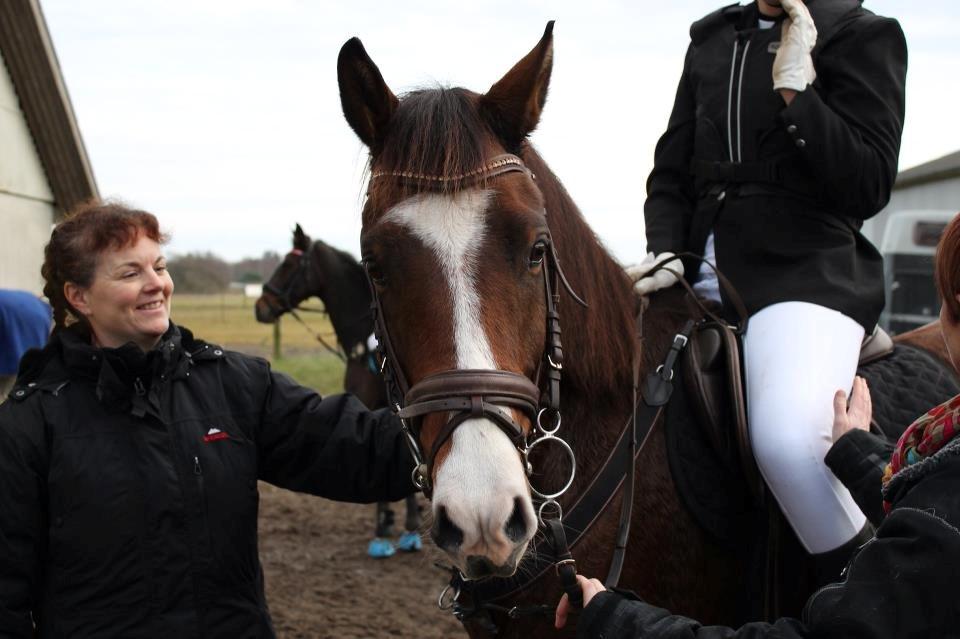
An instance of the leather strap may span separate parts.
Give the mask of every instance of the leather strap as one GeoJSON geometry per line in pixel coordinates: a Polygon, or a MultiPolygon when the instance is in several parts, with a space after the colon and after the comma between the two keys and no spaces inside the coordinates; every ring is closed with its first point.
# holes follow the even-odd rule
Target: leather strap
{"type": "Polygon", "coordinates": [[[554,565],[561,582],[563,590],[567,594],[569,603],[574,609],[581,609],[583,605],[583,593],[576,579],[576,565],[567,542],[564,527],[559,520],[552,519],[545,521],[546,525],[544,533],[547,540],[551,545],[554,551],[554,565]]]}

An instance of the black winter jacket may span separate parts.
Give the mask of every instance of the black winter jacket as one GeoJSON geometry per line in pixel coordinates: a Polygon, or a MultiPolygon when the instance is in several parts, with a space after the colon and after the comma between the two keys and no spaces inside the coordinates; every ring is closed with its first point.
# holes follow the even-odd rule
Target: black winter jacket
{"type": "Polygon", "coordinates": [[[195,340],[189,331],[172,326],[157,348],[146,356],[131,344],[119,349],[97,349],[75,329],[58,332],[43,351],[34,351],[24,359],[17,386],[0,409],[0,637],[33,637],[35,623],[41,638],[123,637],[128,638],[273,638],[257,544],[258,478],[279,486],[338,500],[366,502],[398,499],[412,492],[410,459],[398,424],[388,412],[370,412],[351,395],[321,397],[271,369],[267,362],[195,340]]]}
{"type": "MultiPolygon", "coordinates": [[[[782,28],[758,29],[756,4],[727,6],[694,24],[669,125],[657,145],[644,208],[648,250],[658,253],[665,251],[702,253],[709,233],[714,232],[717,266],[736,286],[751,314],[773,303],[802,300],[838,310],[863,325],[868,333],[873,329],[884,302],[882,263],[879,253],[859,232],[863,221],[884,208],[894,182],[904,117],[904,94],[907,57],[905,39],[897,21],[864,11],[859,0],[805,0],[818,28],[818,43],[812,55],[818,79],[787,106],[772,86],[772,67],[782,28]]],[[[700,264],[685,260],[687,276],[694,280],[700,264]]]]}
{"type": "MultiPolygon", "coordinates": [[[[608,591],[596,595],[580,617],[576,635],[581,638],[628,639],[644,638],[653,639],[947,639],[960,637],[960,609],[955,594],[960,586],[957,568],[960,561],[960,438],[925,461],[922,470],[909,480],[900,482],[892,511],[879,525],[875,537],[858,551],[843,574],[843,581],[823,587],[808,600],[802,619],[781,619],[773,623],[750,623],[738,629],[703,625],[641,601],[608,591]]],[[[858,502],[872,508],[871,518],[877,516],[880,499],[880,475],[871,457],[889,449],[881,439],[856,431],[841,438],[830,452],[839,451],[834,463],[855,450],[869,451],[862,465],[851,468],[844,478],[858,502]]]]}

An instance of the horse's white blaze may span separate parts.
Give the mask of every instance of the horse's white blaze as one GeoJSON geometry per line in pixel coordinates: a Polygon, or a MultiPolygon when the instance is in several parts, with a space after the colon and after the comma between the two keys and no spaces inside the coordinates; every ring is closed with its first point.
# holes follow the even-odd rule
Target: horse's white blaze
{"type": "MultiPolygon", "coordinates": [[[[514,498],[528,495],[525,476],[516,450],[506,435],[488,419],[471,419],[455,430],[451,442],[451,450],[438,472],[434,502],[445,507],[450,518],[464,533],[464,554],[485,554],[495,561],[506,562],[514,548],[503,532],[503,525],[513,512],[514,498]]],[[[402,225],[433,251],[448,285],[451,296],[456,364],[459,369],[494,369],[498,368],[482,322],[482,304],[476,289],[475,273],[485,232],[485,213],[490,197],[490,192],[475,190],[453,196],[433,194],[422,195],[403,202],[386,213],[384,221],[402,225]]]]}

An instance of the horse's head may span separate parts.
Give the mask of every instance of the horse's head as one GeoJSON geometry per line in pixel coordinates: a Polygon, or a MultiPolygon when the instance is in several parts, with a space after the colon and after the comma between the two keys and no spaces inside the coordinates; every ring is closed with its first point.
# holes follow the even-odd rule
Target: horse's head
{"type": "Polygon", "coordinates": [[[405,413],[425,454],[424,481],[432,491],[434,522],[432,536],[468,578],[512,574],[538,526],[522,451],[536,424],[542,390],[547,397],[553,367],[546,355],[559,359],[559,331],[548,331],[548,288],[558,284],[544,201],[537,179],[519,159],[545,103],[552,62],[552,22],[537,45],[484,95],[457,88],[420,89],[397,99],[357,38],[345,43],[338,58],[338,74],[343,111],[351,127],[370,150],[371,177],[363,213],[362,252],[389,345],[386,351],[404,397],[405,413]]]}
{"type": "Polygon", "coordinates": [[[263,287],[262,295],[255,304],[255,314],[258,321],[264,323],[273,323],[283,314],[297,307],[301,302],[317,294],[316,276],[310,267],[311,240],[297,223],[293,233],[293,243],[291,249],[263,287]]]}

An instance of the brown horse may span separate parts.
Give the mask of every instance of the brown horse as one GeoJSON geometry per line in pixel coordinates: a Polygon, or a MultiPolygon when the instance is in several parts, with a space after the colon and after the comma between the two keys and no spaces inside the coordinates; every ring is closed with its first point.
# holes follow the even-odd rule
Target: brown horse
{"type": "MultiPolygon", "coordinates": [[[[538,515],[531,491],[563,486],[572,472],[561,445],[526,458],[523,443],[544,435],[526,399],[530,395],[521,378],[535,382],[547,399],[562,392],[562,419],[557,434],[569,443],[577,463],[571,486],[559,500],[564,512],[587,490],[632,415],[633,362],[638,357],[644,374],[662,364],[672,337],[688,315],[679,290],[655,294],[644,316],[641,345],[634,326],[639,304],[621,266],[608,254],[584,220],[570,196],[526,138],[537,125],[546,98],[552,66],[552,22],[539,43],[484,95],[458,88],[419,89],[397,99],[357,38],[341,48],[338,69],[342,105],[348,123],[369,149],[371,177],[363,211],[362,252],[384,327],[389,327],[391,367],[416,414],[407,412],[426,457],[420,480],[432,493],[433,539],[468,580],[511,575],[537,548],[538,515]],[[479,388],[489,381],[486,394],[507,397],[497,406],[487,406],[479,388]],[[563,362],[558,362],[560,337],[556,310],[562,309],[563,362]],[[562,371],[561,391],[551,390],[550,381],[562,371]],[[589,308],[575,303],[571,290],[586,300],[589,308]]],[[[654,427],[638,458],[628,553],[620,584],[665,607],[708,623],[741,621],[752,539],[743,539],[740,549],[722,546],[696,524],[681,503],[669,469],[663,428],[654,427]]],[[[552,570],[521,591],[500,611],[488,610],[496,626],[469,616],[464,620],[472,635],[498,631],[498,636],[540,636],[553,633],[547,615],[519,616],[513,605],[557,603],[562,589],[552,570]]],[[[573,548],[579,572],[590,575],[607,575],[616,541],[620,495],[618,491],[573,548]]],[[[643,196],[624,184],[624,198],[636,202],[643,196]]],[[[603,161],[586,153],[583,161],[603,161]]]]}

